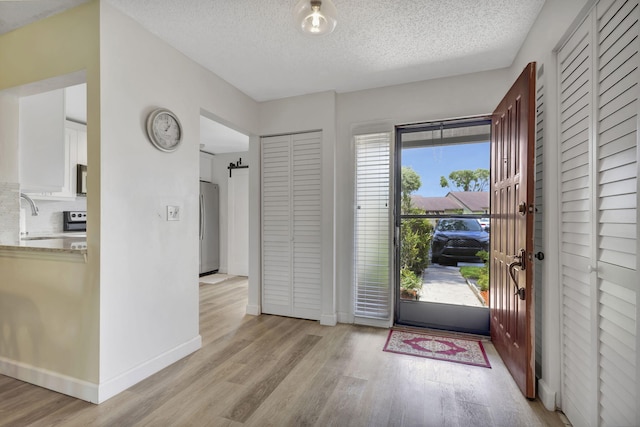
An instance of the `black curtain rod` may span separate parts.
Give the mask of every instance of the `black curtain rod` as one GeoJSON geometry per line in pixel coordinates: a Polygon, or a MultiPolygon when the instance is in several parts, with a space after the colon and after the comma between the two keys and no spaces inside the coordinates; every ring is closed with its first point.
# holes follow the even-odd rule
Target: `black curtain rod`
{"type": "Polygon", "coordinates": [[[242,165],[242,160],[240,157],[239,160],[234,164],[233,162],[229,163],[228,169],[229,171],[229,176],[231,179],[232,175],[232,170],[236,169],[240,169],[249,168],[249,165],[242,165]]]}

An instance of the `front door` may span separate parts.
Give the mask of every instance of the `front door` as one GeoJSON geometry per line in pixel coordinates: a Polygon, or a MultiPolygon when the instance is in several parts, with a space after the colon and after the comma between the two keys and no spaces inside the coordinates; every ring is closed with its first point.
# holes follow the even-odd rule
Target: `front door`
{"type": "Polygon", "coordinates": [[[395,321],[399,324],[478,334],[489,335],[490,314],[486,297],[488,289],[488,257],[490,234],[488,224],[490,191],[489,184],[491,122],[488,116],[400,126],[396,130],[396,283],[396,302],[395,321]]]}
{"type": "Polygon", "coordinates": [[[528,398],[535,398],[534,319],[533,258],[534,192],[535,97],[535,63],[530,63],[525,69],[493,113],[491,139],[491,239],[490,254],[491,264],[490,287],[490,329],[493,343],[522,392],[528,398]]]}

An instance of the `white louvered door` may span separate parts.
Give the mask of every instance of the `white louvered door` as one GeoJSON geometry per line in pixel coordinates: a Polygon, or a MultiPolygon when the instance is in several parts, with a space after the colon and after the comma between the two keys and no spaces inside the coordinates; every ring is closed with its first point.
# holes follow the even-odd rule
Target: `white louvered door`
{"type": "Polygon", "coordinates": [[[590,36],[591,23],[588,19],[578,29],[572,38],[559,53],[558,63],[560,70],[560,139],[561,241],[562,319],[563,323],[562,346],[563,361],[562,366],[563,375],[562,408],[574,424],[582,425],[586,423],[595,400],[594,353],[593,339],[595,335],[592,312],[592,294],[593,286],[588,269],[592,258],[593,234],[591,219],[590,149],[593,123],[591,98],[592,72],[592,46],[590,36]]]}
{"type": "Polygon", "coordinates": [[[292,135],[292,199],[293,213],[292,222],[293,238],[292,242],[293,276],[292,288],[293,296],[293,316],[320,320],[322,274],[321,219],[322,206],[321,201],[321,132],[308,133],[292,135]]]}
{"type": "Polygon", "coordinates": [[[599,420],[602,425],[621,426],[636,426],[640,424],[639,396],[637,391],[638,369],[636,355],[638,351],[637,318],[640,281],[637,275],[638,213],[637,209],[638,163],[638,114],[639,54],[638,43],[640,13],[638,1],[609,1],[601,1],[596,7],[597,17],[598,54],[597,108],[598,112],[596,170],[596,208],[598,248],[597,271],[599,346],[599,420]]]}
{"type": "Polygon", "coordinates": [[[321,311],[322,264],[321,177],[321,132],[287,135],[262,138],[262,291],[262,311],[265,313],[319,320],[321,311]]]}
{"type": "Polygon", "coordinates": [[[292,298],[291,285],[292,281],[291,264],[291,149],[290,136],[276,136],[262,139],[262,183],[262,298],[262,312],[292,316],[292,298]]]}
{"type": "Polygon", "coordinates": [[[574,425],[640,426],[638,380],[638,297],[640,282],[637,276],[638,252],[638,143],[638,20],[640,16],[638,1],[604,0],[597,3],[595,8],[558,54],[560,85],[560,125],[562,237],[561,251],[563,371],[562,408],[574,425]]]}

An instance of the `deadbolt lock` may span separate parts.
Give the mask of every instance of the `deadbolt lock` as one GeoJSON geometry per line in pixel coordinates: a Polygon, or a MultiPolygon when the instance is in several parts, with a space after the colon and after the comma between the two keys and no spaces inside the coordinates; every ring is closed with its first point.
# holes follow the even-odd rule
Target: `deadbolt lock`
{"type": "Polygon", "coordinates": [[[526,215],[527,211],[527,206],[526,202],[523,201],[519,203],[518,207],[518,211],[522,216],[526,215]]]}

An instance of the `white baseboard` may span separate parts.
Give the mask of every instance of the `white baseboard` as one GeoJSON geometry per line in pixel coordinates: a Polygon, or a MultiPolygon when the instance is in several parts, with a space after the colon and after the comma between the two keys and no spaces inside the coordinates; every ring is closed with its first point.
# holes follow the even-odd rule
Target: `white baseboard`
{"type": "Polygon", "coordinates": [[[101,403],[186,356],[201,348],[202,342],[201,335],[138,366],[110,380],[100,384],[93,383],[9,359],[0,358],[0,374],[14,378],[73,397],[93,403],[101,403]]]}
{"type": "Polygon", "coordinates": [[[45,388],[83,400],[98,404],[98,385],[93,383],[75,378],[65,375],[12,360],[0,358],[0,374],[14,378],[45,388]]]}
{"type": "Polygon", "coordinates": [[[101,403],[143,380],[201,348],[202,344],[202,339],[199,334],[198,336],[182,344],[115,377],[109,380],[100,383],[98,391],[98,399],[97,403],[101,403]]]}
{"type": "Polygon", "coordinates": [[[550,411],[556,411],[556,392],[551,389],[546,383],[543,379],[538,379],[538,395],[545,408],[550,411]]]}
{"type": "Polygon", "coordinates": [[[352,324],[354,320],[354,318],[352,314],[345,312],[338,312],[337,315],[337,322],[339,323],[343,323],[352,324]]]}
{"type": "Polygon", "coordinates": [[[337,316],[336,312],[331,314],[322,314],[320,318],[320,324],[326,326],[335,326],[337,323],[337,316]]]}
{"type": "Polygon", "coordinates": [[[387,329],[393,327],[393,322],[390,320],[373,319],[369,318],[359,317],[356,316],[353,323],[358,325],[369,326],[387,329]]]}
{"type": "Polygon", "coordinates": [[[261,314],[261,306],[259,305],[247,305],[246,308],[246,314],[248,315],[252,315],[257,316],[261,314]]]}

